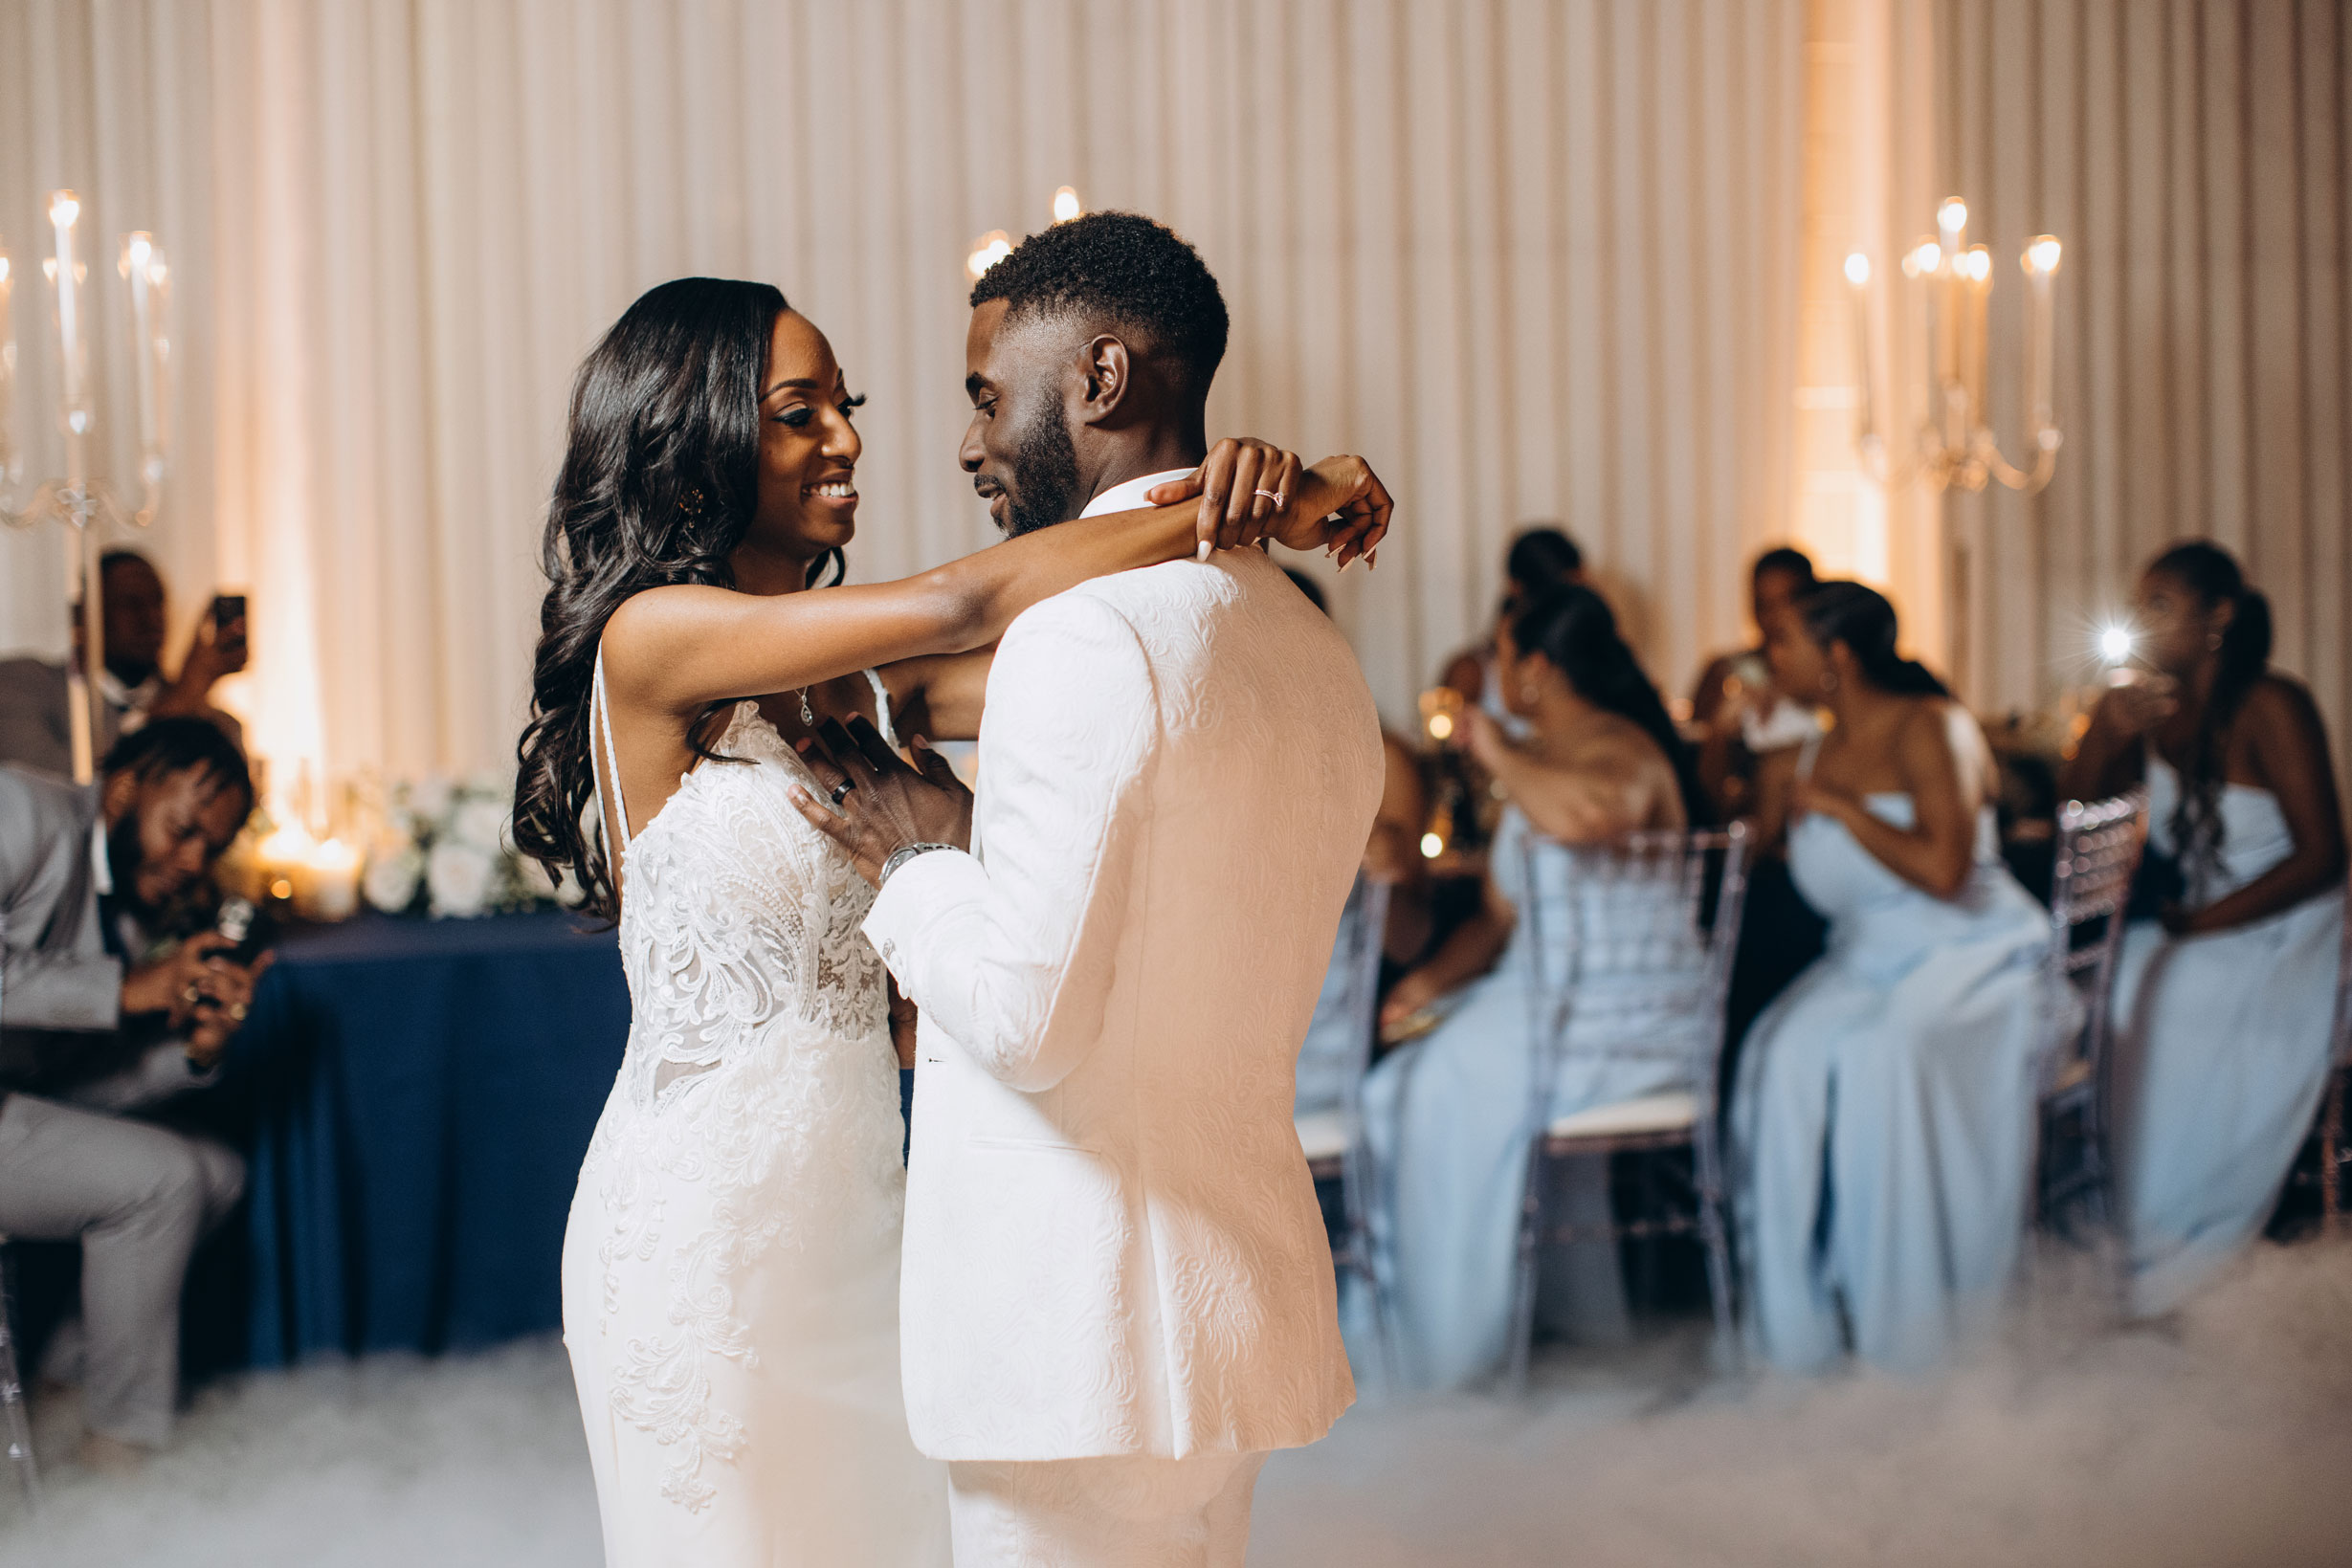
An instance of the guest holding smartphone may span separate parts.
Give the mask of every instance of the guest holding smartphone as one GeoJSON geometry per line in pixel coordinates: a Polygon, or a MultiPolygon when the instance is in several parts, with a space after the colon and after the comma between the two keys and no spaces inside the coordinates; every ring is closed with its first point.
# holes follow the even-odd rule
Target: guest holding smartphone
{"type": "Polygon", "coordinates": [[[2273,635],[2268,604],[2224,549],[2201,540],[2172,547],[2146,568],[2138,594],[2139,634],[2152,672],[2107,693],[2060,784],[2075,798],[2101,797],[2144,782],[2150,797],[2150,860],[2171,885],[2160,916],[2127,928],[2119,963],[2113,1076],[2117,1174],[2133,1310],[2145,1315],[2170,1311],[2262,1228],[2311,1123],[2326,1079],[2344,917],[2345,834],[2325,732],[2307,688],[2268,667],[2273,635]]]}
{"type": "MultiPolygon", "coordinates": [[[[99,732],[93,739],[94,756],[104,757],[119,739],[162,717],[205,718],[243,750],[241,724],[211,701],[216,683],[246,669],[248,658],[244,595],[216,595],[210,612],[198,621],[175,674],[166,675],[163,663],[168,621],[168,597],[163,578],[152,563],[136,551],[118,548],[101,555],[99,571],[103,625],[103,665],[96,678],[104,700],[99,732]]],[[[72,776],[68,665],[27,657],[0,661],[0,762],[63,780],[72,776]]],[[[81,659],[79,614],[74,622],[76,662],[81,659]]]]}

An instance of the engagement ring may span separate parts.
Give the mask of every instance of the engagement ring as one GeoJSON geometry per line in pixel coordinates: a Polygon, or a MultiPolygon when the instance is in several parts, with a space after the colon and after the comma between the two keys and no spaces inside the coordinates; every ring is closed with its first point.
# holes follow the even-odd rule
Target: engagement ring
{"type": "Polygon", "coordinates": [[[1257,497],[1266,497],[1272,501],[1276,509],[1280,510],[1285,504],[1285,494],[1280,491],[1270,491],[1262,489],[1257,489],[1253,493],[1257,497]]]}

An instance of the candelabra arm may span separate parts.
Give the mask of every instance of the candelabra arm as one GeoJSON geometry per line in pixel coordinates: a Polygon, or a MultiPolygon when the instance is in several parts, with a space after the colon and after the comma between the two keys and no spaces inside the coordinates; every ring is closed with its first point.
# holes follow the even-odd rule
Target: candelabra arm
{"type": "Polygon", "coordinates": [[[2037,494],[2050,483],[2054,474],[2058,450],[2063,434],[2056,427],[2045,427],[2036,434],[2035,449],[2030,467],[2021,469],[2009,463],[2000,451],[1998,441],[1989,429],[1981,426],[1975,431],[1970,453],[2005,487],[2028,495],[2037,494]]]}

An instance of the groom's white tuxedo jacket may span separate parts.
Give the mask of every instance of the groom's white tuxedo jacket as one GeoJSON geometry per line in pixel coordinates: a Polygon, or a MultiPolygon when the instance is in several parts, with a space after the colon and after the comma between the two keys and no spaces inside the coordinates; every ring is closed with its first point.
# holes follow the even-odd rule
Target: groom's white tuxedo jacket
{"type": "Polygon", "coordinates": [[[908,1421],[918,1447],[941,1459],[1027,1460],[1262,1450],[1315,1442],[1353,1400],[1324,1229],[1292,1121],[1296,1060],[1379,802],[1384,764],[1376,711],[1344,640],[1258,550],[1103,577],[1031,609],[1003,637],[987,691],[973,855],[931,851],[904,865],[878,895],[865,928],[922,1016],[906,1210],[901,1328],[908,1421]]]}

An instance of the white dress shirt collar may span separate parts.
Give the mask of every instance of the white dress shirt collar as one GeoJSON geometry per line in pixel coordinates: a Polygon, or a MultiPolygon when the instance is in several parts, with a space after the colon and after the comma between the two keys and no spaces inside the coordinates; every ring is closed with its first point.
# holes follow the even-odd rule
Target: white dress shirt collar
{"type": "Polygon", "coordinates": [[[1187,476],[1194,471],[1189,467],[1143,475],[1116,485],[1096,496],[1079,515],[1083,518],[1143,508],[1149,504],[1145,498],[1147,492],[1158,485],[1187,476]]]}

